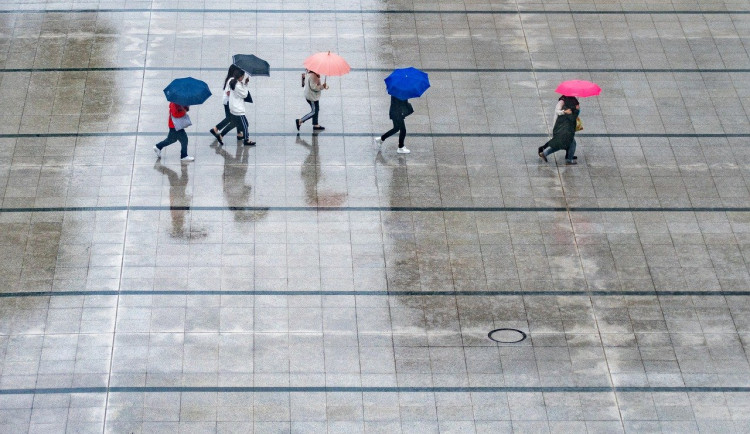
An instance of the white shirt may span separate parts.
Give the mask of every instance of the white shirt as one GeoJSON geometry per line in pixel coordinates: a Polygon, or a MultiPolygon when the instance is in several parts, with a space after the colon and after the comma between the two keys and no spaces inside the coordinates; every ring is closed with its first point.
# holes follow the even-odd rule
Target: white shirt
{"type": "Polygon", "coordinates": [[[222,94],[222,103],[226,106],[229,102],[229,95],[227,95],[231,92],[231,88],[229,86],[229,80],[227,80],[227,82],[225,86],[224,87],[222,94]]]}

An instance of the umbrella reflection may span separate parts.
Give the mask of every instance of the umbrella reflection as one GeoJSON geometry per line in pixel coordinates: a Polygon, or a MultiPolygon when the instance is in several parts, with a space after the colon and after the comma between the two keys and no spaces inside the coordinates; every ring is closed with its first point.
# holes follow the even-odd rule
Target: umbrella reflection
{"type": "Polygon", "coordinates": [[[170,210],[172,221],[172,228],[171,235],[176,238],[185,238],[192,239],[203,238],[207,236],[206,231],[201,229],[191,230],[185,230],[185,217],[189,210],[192,199],[186,192],[189,179],[188,176],[188,166],[182,163],[180,176],[173,170],[162,165],[159,159],[154,165],[154,169],[167,176],[170,186],[170,192],[169,196],[170,202],[170,210]]]}
{"type": "Polygon", "coordinates": [[[318,191],[318,183],[323,177],[320,165],[318,139],[318,134],[313,134],[311,139],[312,144],[301,138],[298,133],[296,139],[296,143],[308,149],[309,153],[304,162],[301,168],[301,174],[305,187],[306,201],[308,205],[334,207],[341,206],[345,201],[347,197],[347,193],[326,193],[318,191]]]}

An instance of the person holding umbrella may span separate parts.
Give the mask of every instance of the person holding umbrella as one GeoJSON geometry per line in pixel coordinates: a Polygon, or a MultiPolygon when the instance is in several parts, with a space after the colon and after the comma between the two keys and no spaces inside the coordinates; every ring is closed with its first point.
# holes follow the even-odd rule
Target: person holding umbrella
{"type": "Polygon", "coordinates": [[[251,54],[234,54],[232,58],[233,65],[237,67],[238,71],[228,83],[229,89],[229,98],[228,105],[229,111],[232,116],[232,121],[238,131],[238,140],[244,138],[243,144],[246,146],[253,146],[257,144],[249,139],[248,123],[245,113],[245,102],[253,103],[249,92],[248,85],[250,76],[270,76],[270,66],[268,62],[251,54]],[[242,135],[240,135],[240,129],[242,129],[242,135]]]}
{"type": "Polygon", "coordinates": [[[538,153],[539,157],[546,162],[549,155],[560,150],[566,150],[566,164],[571,165],[576,164],[575,157],[576,144],[574,139],[576,128],[576,122],[579,112],[578,100],[574,97],[566,97],[564,100],[563,113],[557,117],[553,131],[553,137],[542,147],[544,150],[538,153]]]}
{"type": "MultiPolygon", "coordinates": [[[[555,108],[555,112],[552,123],[553,127],[553,139],[546,144],[538,147],[538,155],[546,162],[546,156],[556,151],[547,152],[548,144],[554,141],[556,133],[560,132],[558,128],[558,122],[561,116],[569,116],[572,111],[575,111],[576,116],[573,120],[574,122],[572,138],[576,132],[583,129],[582,123],[578,117],[580,113],[580,107],[578,98],[582,98],[599,95],[602,89],[595,83],[584,80],[569,80],[560,83],[554,91],[561,94],[561,95],[555,108]]],[[[559,149],[566,149],[566,154],[565,158],[568,164],[576,164],[577,156],[574,155],[577,145],[573,137],[572,144],[559,149]]],[[[567,128],[569,119],[565,119],[561,128],[567,128]]]]}
{"type": "Polygon", "coordinates": [[[340,56],[329,51],[314,54],[305,59],[304,64],[306,71],[302,77],[302,85],[305,89],[304,94],[306,100],[311,109],[311,111],[301,118],[295,120],[295,127],[299,131],[302,124],[308,120],[312,119],[314,131],[322,131],[326,129],[318,123],[319,111],[319,102],[322,90],[329,89],[325,79],[321,85],[321,74],[325,76],[340,76],[348,73],[351,69],[347,62],[340,56]]]}
{"type": "Polygon", "coordinates": [[[153,149],[158,158],[162,158],[162,149],[167,146],[178,141],[181,143],[181,160],[184,162],[194,161],[194,158],[187,154],[188,139],[185,129],[192,124],[192,123],[187,113],[192,105],[201,104],[211,96],[210,90],[205,82],[189,77],[174,79],[164,90],[164,94],[169,102],[169,111],[170,115],[168,121],[169,132],[166,139],[154,146],[153,149]]]}
{"type": "Polygon", "coordinates": [[[397,153],[407,154],[411,152],[404,144],[406,133],[405,118],[414,112],[412,105],[406,100],[399,99],[392,95],[389,112],[389,116],[393,123],[393,128],[385,133],[381,136],[375,139],[376,144],[379,146],[389,137],[398,132],[399,134],[399,139],[397,153]]]}
{"type": "MultiPolygon", "coordinates": [[[[235,76],[239,73],[241,77],[242,70],[232,63],[229,68],[223,86],[222,100],[225,116],[223,120],[208,131],[214,136],[219,144],[223,146],[223,142],[222,138],[232,129],[236,127],[232,121],[232,116],[229,109],[229,97],[230,91],[228,83],[231,78],[240,78],[235,76]]],[[[238,133],[237,140],[241,139],[238,133]]]]}
{"type": "Polygon", "coordinates": [[[166,138],[154,146],[154,151],[158,158],[161,159],[161,153],[163,148],[178,141],[181,143],[181,160],[184,162],[194,161],[194,157],[188,156],[187,150],[188,148],[188,139],[185,128],[191,124],[188,114],[189,106],[185,106],[179,105],[170,101],[169,108],[170,116],[168,122],[169,132],[166,138]],[[177,120],[177,126],[174,124],[177,120]]]}
{"type": "Polygon", "coordinates": [[[233,122],[239,131],[241,128],[244,139],[243,146],[255,146],[256,142],[249,140],[248,123],[245,113],[245,100],[249,93],[248,85],[249,81],[249,77],[243,72],[239,79],[235,78],[230,79],[229,84],[230,89],[229,104],[230,113],[233,115],[233,122]]]}
{"type": "Polygon", "coordinates": [[[399,131],[399,141],[397,153],[406,154],[410,153],[410,150],[406,148],[404,142],[406,134],[405,118],[415,111],[407,99],[420,97],[430,86],[428,74],[413,67],[394,70],[385,80],[388,94],[392,95],[389,112],[389,116],[393,123],[393,128],[379,137],[375,138],[375,143],[379,146],[389,137],[399,131]]]}
{"type": "Polygon", "coordinates": [[[321,95],[321,91],[329,89],[327,83],[321,83],[320,75],[311,70],[307,70],[303,78],[303,86],[306,81],[304,96],[311,109],[311,111],[299,119],[295,119],[296,128],[299,132],[301,124],[312,118],[313,126],[313,131],[321,131],[326,129],[318,123],[319,111],[319,102],[321,95]]]}
{"type": "MultiPolygon", "coordinates": [[[[553,129],[559,116],[565,114],[565,105],[566,98],[573,98],[572,104],[569,105],[573,107],[580,105],[576,97],[567,97],[563,94],[558,100],[554,112],[553,120],[552,121],[553,129]]],[[[541,153],[547,148],[547,144],[538,147],[538,152],[541,153]]],[[[569,158],[568,152],[566,150],[566,160],[570,159],[569,158]]],[[[577,160],[578,156],[573,156],[572,160],[577,160]]],[[[574,150],[576,145],[574,142],[573,146],[574,150]]],[[[580,108],[579,111],[580,114],[580,108]]]]}

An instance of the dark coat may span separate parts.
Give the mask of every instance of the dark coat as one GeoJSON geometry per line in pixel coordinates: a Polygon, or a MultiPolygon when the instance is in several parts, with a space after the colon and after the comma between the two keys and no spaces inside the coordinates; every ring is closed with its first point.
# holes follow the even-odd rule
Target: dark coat
{"type": "Polygon", "coordinates": [[[556,151],[563,150],[567,150],[574,139],[576,125],[576,121],[579,111],[575,109],[572,109],[572,113],[559,115],[553,128],[553,138],[544,145],[552,148],[556,151]]]}
{"type": "Polygon", "coordinates": [[[401,100],[391,96],[391,102],[390,106],[389,115],[390,119],[395,120],[402,120],[409,115],[414,111],[410,103],[406,100],[401,100]]]}

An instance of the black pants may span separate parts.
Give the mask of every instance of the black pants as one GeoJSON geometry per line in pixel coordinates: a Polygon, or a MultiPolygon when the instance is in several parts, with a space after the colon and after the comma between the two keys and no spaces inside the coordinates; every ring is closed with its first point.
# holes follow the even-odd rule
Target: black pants
{"type": "Polygon", "coordinates": [[[181,145],[181,157],[179,158],[184,158],[188,155],[187,151],[188,145],[188,138],[186,133],[184,129],[177,131],[173,128],[170,128],[167,138],[156,145],[156,147],[160,150],[167,146],[179,141],[181,145]]]}
{"type": "Polygon", "coordinates": [[[311,108],[311,112],[310,112],[303,116],[300,120],[300,125],[312,117],[313,125],[318,125],[319,105],[319,101],[314,101],[306,100],[308,104],[309,104],[311,108]]]}
{"type": "Polygon", "coordinates": [[[247,119],[245,115],[232,115],[232,123],[236,126],[238,133],[243,132],[243,139],[245,142],[249,141],[248,124],[247,119]]]}
{"type": "Polygon", "coordinates": [[[381,136],[381,141],[385,141],[389,137],[393,135],[397,132],[399,132],[399,148],[404,147],[404,142],[406,135],[406,129],[404,119],[393,119],[393,128],[381,136]]]}
{"type": "Polygon", "coordinates": [[[232,121],[232,116],[229,110],[228,103],[224,105],[225,118],[218,124],[217,124],[215,128],[220,131],[220,136],[224,136],[230,131],[236,127],[232,121]]]}

